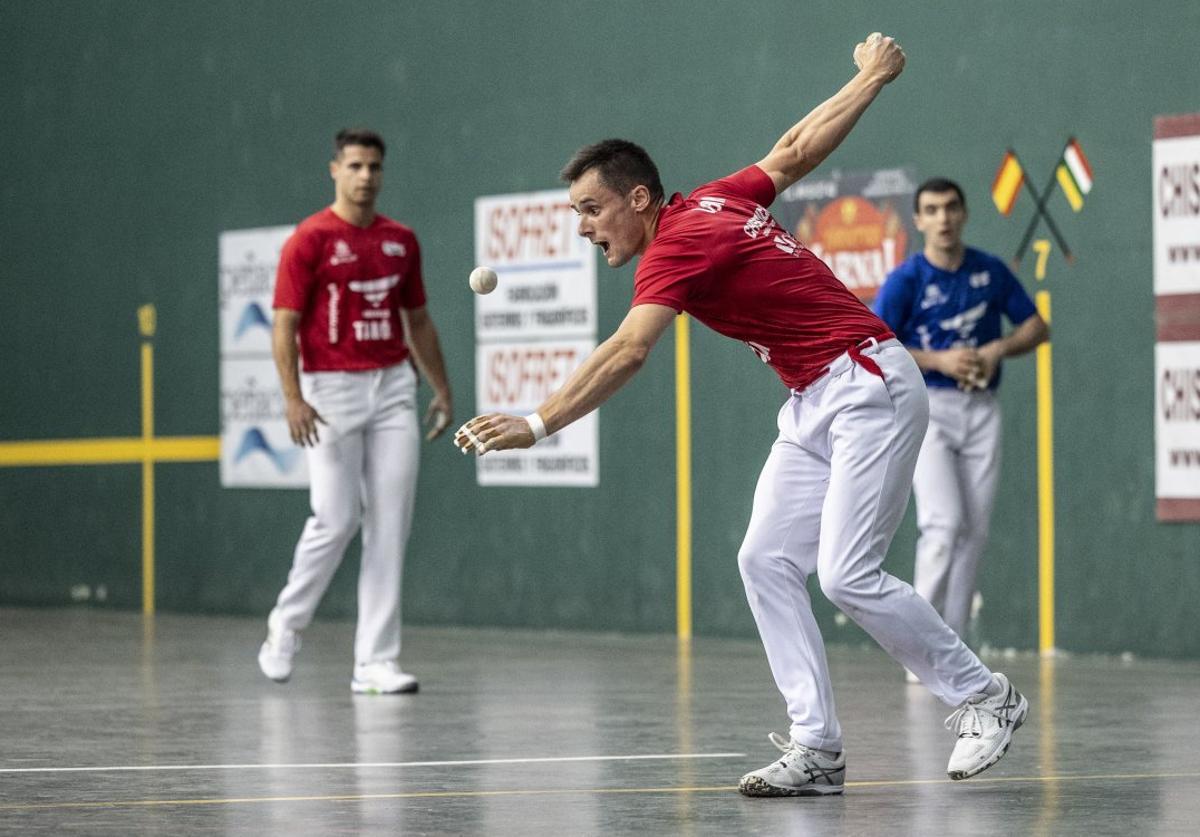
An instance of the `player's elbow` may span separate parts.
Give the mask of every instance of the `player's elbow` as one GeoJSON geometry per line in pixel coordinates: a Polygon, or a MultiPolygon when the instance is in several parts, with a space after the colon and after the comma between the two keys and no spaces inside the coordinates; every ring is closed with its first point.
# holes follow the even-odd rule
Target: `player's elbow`
{"type": "Polygon", "coordinates": [[[621,350],[622,365],[632,372],[637,372],[645,363],[651,350],[651,346],[641,341],[632,340],[625,342],[621,350]]]}

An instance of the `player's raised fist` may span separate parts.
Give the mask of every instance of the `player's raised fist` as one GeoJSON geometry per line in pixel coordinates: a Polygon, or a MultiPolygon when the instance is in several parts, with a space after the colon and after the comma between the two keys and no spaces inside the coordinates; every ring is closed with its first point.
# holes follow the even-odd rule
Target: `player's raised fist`
{"type": "Polygon", "coordinates": [[[894,38],[873,32],[862,42],[857,45],[854,51],[854,63],[861,71],[877,75],[886,83],[897,77],[903,70],[906,58],[904,52],[894,38]]]}

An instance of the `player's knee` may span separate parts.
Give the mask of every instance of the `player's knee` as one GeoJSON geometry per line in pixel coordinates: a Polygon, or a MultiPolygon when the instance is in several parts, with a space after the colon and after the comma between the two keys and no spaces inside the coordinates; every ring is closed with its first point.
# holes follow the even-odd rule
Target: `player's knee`
{"type": "Polygon", "coordinates": [[[852,574],[836,570],[821,573],[819,580],[822,592],[829,601],[840,609],[851,614],[857,609],[857,605],[870,596],[873,589],[878,589],[878,573],[864,573],[852,574]]]}
{"type": "Polygon", "coordinates": [[[738,555],[738,567],[744,583],[748,584],[762,577],[768,569],[768,556],[763,550],[755,548],[753,544],[746,542],[740,547],[738,555]]]}
{"type": "Polygon", "coordinates": [[[318,529],[325,537],[335,541],[343,541],[348,543],[356,534],[361,523],[361,509],[357,505],[347,504],[340,504],[320,508],[316,510],[314,516],[318,529]]]}

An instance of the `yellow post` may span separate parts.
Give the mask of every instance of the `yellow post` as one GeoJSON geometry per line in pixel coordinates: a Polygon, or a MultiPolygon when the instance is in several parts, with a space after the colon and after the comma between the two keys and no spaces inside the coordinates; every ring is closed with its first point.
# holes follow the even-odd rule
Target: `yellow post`
{"type": "MultiPolygon", "coordinates": [[[[1054,548],[1053,418],[1052,379],[1052,350],[1050,341],[1046,341],[1036,349],[1037,381],[1037,420],[1039,543],[1038,580],[1039,600],[1039,652],[1045,656],[1052,655],[1055,649],[1054,548]]],[[[1046,264],[1051,247],[1049,240],[1034,241],[1033,248],[1038,254],[1036,277],[1039,282],[1045,280],[1046,264]]],[[[1049,290],[1038,290],[1035,297],[1039,314],[1049,324],[1051,320],[1051,302],[1049,290]]]]}
{"type": "Polygon", "coordinates": [[[151,339],[156,331],[156,310],[154,305],[148,304],[138,308],[139,332],[144,339],[141,345],[141,408],[143,452],[142,457],[143,506],[142,513],[142,576],[143,580],[142,601],[144,615],[152,616],[155,610],[154,503],[154,466],[153,447],[154,425],[153,388],[153,345],[151,339]]]}
{"type": "Polygon", "coordinates": [[[677,501],[677,552],[676,583],[677,605],[677,635],[679,639],[690,639],[692,635],[692,581],[691,555],[692,534],[690,378],[690,351],[688,317],[680,314],[675,322],[676,419],[677,501]]]}

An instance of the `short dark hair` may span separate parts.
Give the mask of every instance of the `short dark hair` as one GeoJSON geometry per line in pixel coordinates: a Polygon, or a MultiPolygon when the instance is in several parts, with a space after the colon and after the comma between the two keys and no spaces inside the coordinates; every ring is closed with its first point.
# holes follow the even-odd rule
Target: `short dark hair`
{"type": "Polygon", "coordinates": [[[357,128],[344,128],[337,133],[334,142],[334,158],[338,156],[346,146],[353,145],[377,148],[383,157],[386,153],[386,147],[383,139],[379,133],[369,129],[359,127],[357,128]]]}
{"type": "Polygon", "coordinates": [[[660,203],[664,198],[664,192],[657,167],[646,151],[635,143],[620,139],[606,139],[579,149],[562,169],[560,176],[563,181],[569,184],[577,180],[590,170],[597,169],[601,184],[625,196],[638,185],[647,186],[653,200],[660,203]]]}
{"type": "Polygon", "coordinates": [[[920,185],[914,195],[913,208],[914,213],[919,213],[919,199],[922,193],[928,192],[941,193],[952,191],[956,193],[964,209],[966,208],[965,196],[960,186],[955,182],[943,177],[934,177],[927,180],[920,185]]]}

